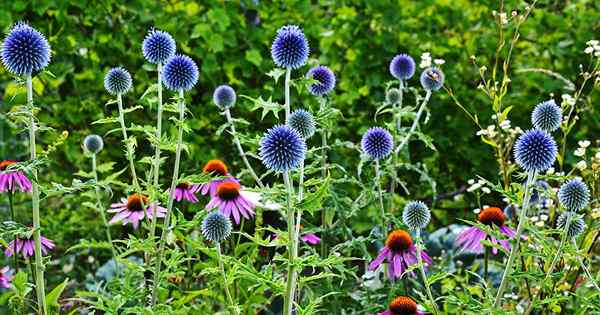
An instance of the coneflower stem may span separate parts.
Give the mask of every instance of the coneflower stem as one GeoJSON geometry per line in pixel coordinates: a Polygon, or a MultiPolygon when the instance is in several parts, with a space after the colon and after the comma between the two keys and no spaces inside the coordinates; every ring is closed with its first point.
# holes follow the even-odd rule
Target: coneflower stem
{"type": "MultiPolygon", "coordinates": [[[[394,105],[394,118],[396,127],[394,131],[395,139],[397,141],[399,137],[399,133],[401,128],[401,116],[400,111],[402,107],[403,103],[403,94],[404,84],[403,80],[399,80],[399,100],[394,105]]],[[[397,168],[398,153],[394,153],[392,160],[392,175],[390,189],[390,198],[389,207],[390,211],[394,211],[394,204],[395,191],[397,179],[397,168]]]]}
{"type": "Polygon", "coordinates": [[[489,249],[486,245],[484,255],[484,279],[487,283],[488,276],[488,272],[489,256],[489,249]]]}
{"type": "Polygon", "coordinates": [[[230,293],[228,286],[227,277],[225,271],[223,262],[222,258],[221,245],[217,241],[216,246],[217,258],[220,270],[221,275],[222,274],[224,289],[228,302],[230,306],[230,312],[233,314],[240,314],[237,310],[236,306],[230,293]]]}
{"type": "MultiPolygon", "coordinates": [[[[300,233],[301,222],[302,216],[302,210],[300,206],[296,210],[295,233],[295,238],[294,238],[296,253],[296,257],[298,252],[300,233]]],[[[301,160],[299,168],[299,175],[298,190],[297,201],[299,205],[303,199],[304,177],[304,167],[305,165],[304,160],[301,160]]],[[[298,293],[300,289],[298,286],[298,293]]]]}
{"type": "Polygon", "coordinates": [[[265,188],[262,182],[255,172],[248,160],[244,150],[241,144],[235,128],[234,122],[231,115],[229,108],[226,108],[224,111],[227,121],[230,126],[230,130],[239,154],[243,161],[246,167],[257,184],[261,188],[265,188]]]}
{"type": "MultiPolygon", "coordinates": [[[[185,117],[185,111],[184,94],[183,90],[180,90],[178,103],[179,111],[179,120],[178,135],[176,149],[175,162],[172,180],[168,196],[167,212],[165,216],[164,223],[161,236],[159,241],[159,245],[155,265],[155,269],[153,281],[153,288],[152,292],[151,305],[154,306],[156,302],[158,285],[159,285],[160,273],[161,266],[167,235],[171,228],[170,226],[170,219],[172,211],[174,199],[174,192],[178,182],[180,161],[183,138],[183,125],[185,117]]],[[[153,220],[157,220],[157,218],[153,218],[153,220]]]]}
{"type": "Polygon", "coordinates": [[[529,171],[527,179],[525,186],[525,190],[517,230],[513,239],[515,240],[515,244],[512,248],[507,262],[503,274],[501,282],[495,299],[494,308],[499,308],[502,298],[502,294],[503,294],[508,282],[508,275],[512,270],[512,266],[519,250],[519,246],[521,241],[521,236],[523,232],[529,206],[530,200],[530,187],[534,182],[537,175],[537,171],[529,171]]]}
{"type": "Polygon", "coordinates": [[[419,108],[414,121],[408,133],[404,138],[403,140],[398,146],[395,151],[397,155],[398,154],[408,142],[412,136],[415,130],[417,125],[418,125],[423,112],[431,96],[431,91],[427,89],[426,95],[424,99],[419,108]]]}
{"type": "Polygon", "coordinates": [[[297,237],[295,233],[294,214],[292,204],[293,195],[292,197],[293,188],[291,184],[289,171],[284,171],[283,176],[284,184],[286,188],[287,198],[287,218],[288,234],[290,247],[288,251],[289,258],[288,259],[288,275],[286,289],[284,299],[284,315],[293,315],[293,307],[295,294],[296,282],[297,279],[296,274],[295,260],[297,255],[297,237]]]}
{"type": "MultiPolygon", "coordinates": [[[[159,181],[160,159],[161,152],[160,145],[161,140],[162,136],[162,105],[163,101],[162,98],[162,77],[161,79],[162,64],[158,62],[157,66],[158,80],[157,85],[158,94],[157,117],[156,137],[155,154],[153,162],[153,185],[155,189],[159,190],[159,181]]],[[[156,227],[156,220],[152,220],[150,232],[150,237],[153,241],[154,239],[156,227]]],[[[154,207],[152,211],[152,218],[156,218],[157,211],[157,207],[154,207]]],[[[158,200],[155,197],[154,200],[158,200]]]]}
{"type": "MultiPolygon", "coordinates": [[[[18,263],[17,246],[17,235],[14,236],[13,248],[14,264],[15,274],[18,273],[19,269],[18,263]]],[[[9,190],[8,196],[9,202],[9,207],[11,215],[11,220],[16,223],[16,218],[14,210],[13,197],[13,191],[9,190]]]]}
{"type": "MultiPolygon", "coordinates": [[[[592,284],[596,290],[600,292],[600,287],[599,287],[590,271],[585,264],[583,259],[582,258],[583,254],[579,254],[575,256],[577,260],[580,265],[581,268],[584,272],[588,278],[588,279],[592,284]]],[[[573,244],[577,250],[578,253],[580,251],[579,250],[576,242],[574,238],[573,241],[572,239],[573,244]]]]}
{"type": "MultiPolygon", "coordinates": [[[[34,233],[33,232],[35,249],[35,272],[36,290],[38,305],[38,312],[43,315],[47,314],[47,309],[45,297],[44,267],[42,262],[41,239],[40,211],[39,206],[39,197],[38,176],[37,167],[32,167],[32,213],[34,233]]],[[[31,111],[29,130],[29,138],[30,156],[32,162],[36,159],[36,128],[35,113],[33,107],[32,77],[30,73],[26,79],[27,93],[27,104],[31,111]]]]}
{"type": "Polygon", "coordinates": [[[422,242],[420,233],[420,229],[416,229],[416,236],[417,244],[416,248],[418,264],[423,283],[425,287],[433,309],[433,313],[436,315],[438,314],[437,306],[432,294],[427,278],[424,267],[423,260],[421,256],[422,252],[421,250],[422,242]]]}
{"type": "Polygon", "coordinates": [[[532,311],[534,304],[544,290],[544,286],[550,277],[555,268],[556,264],[561,256],[562,250],[566,241],[567,235],[571,222],[571,215],[568,215],[563,231],[561,233],[561,240],[553,258],[550,265],[547,270],[544,278],[541,284],[540,289],[532,298],[529,303],[527,308],[524,313],[524,315],[528,315],[532,311]]]}
{"type": "MultiPolygon", "coordinates": [[[[321,128],[321,178],[326,178],[327,174],[327,130],[324,124],[321,128]]],[[[324,206],[321,210],[321,226],[324,232],[327,230],[327,226],[326,209],[324,206]]],[[[327,101],[325,97],[320,97],[320,112],[324,113],[327,105],[327,101]]],[[[326,249],[325,242],[321,242],[321,256],[324,257],[326,256],[326,249]]]]}
{"type": "Polygon", "coordinates": [[[377,189],[381,212],[380,216],[381,222],[381,232],[384,238],[387,233],[387,228],[385,222],[385,208],[383,198],[383,194],[381,186],[381,172],[380,167],[379,160],[375,159],[375,166],[376,176],[375,178],[377,189]]]}
{"type": "Polygon", "coordinates": [[[117,254],[116,250],[112,241],[109,224],[108,224],[102,203],[100,195],[100,189],[98,185],[97,164],[96,155],[94,152],[92,155],[92,171],[94,180],[95,192],[97,204],[97,209],[99,210],[105,229],[107,240],[110,244],[114,262],[115,262],[115,269],[117,274],[119,274],[119,268],[117,260],[117,254]]]}
{"type": "Polygon", "coordinates": [[[286,68],[285,81],[284,91],[285,97],[285,102],[284,106],[285,110],[285,121],[286,125],[288,123],[291,110],[290,107],[290,92],[291,72],[291,68],[287,67],[289,68],[286,68]]]}

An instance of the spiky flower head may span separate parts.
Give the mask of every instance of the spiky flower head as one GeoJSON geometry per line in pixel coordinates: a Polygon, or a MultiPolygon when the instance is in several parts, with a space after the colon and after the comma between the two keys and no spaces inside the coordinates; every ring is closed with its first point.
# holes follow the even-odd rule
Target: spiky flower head
{"type": "Polygon", "coordinates": [[[401,93],[400,89],[396,88],[392,88],[388,90],[386,94],[386,99],[387,103],[392,104],[398,104],[400,101],[401,93]]]}
{"type": "Polygon", "coordinates": [[[390,63],[389,68],[390,73],[396,78],[400,80],[407,80],[411,78],[415,73],[416,65],[414,59],[410,56],[406,54],[399,54],[394,57],[390,63]]]}
{"type": "Polygon", "coordinates": [[[213,101],[217,107],[221,109],[225,109],[230,108],[234,106],[236,101],[236,93],[234,89],[228,85],[219,85],[215,90],[213,94],[213,101]]]}
{"type": "Polygon", "coordinates": [[[383,128],[379,127],[372,127],[363,135],[361,143],[362,148],[363,152],[373,159],[378,160],[384,158],[391,153],[393,146],[393,140],[392,136],[389,131],[383,128]]]}
{"type": "Polygon", "coordinates": [[[562,120],[562,111],[560,107],[552,99],[538,104],[534,109],[531,117],[534,128],[543,130],[549,132],[553,132],[559,128],[562,120]]]}
{"type": "Polygon", "coordinates": [[[265,166],[274,171],[287,171],[297,168],[304,159],[306,151],[306,144],[300,133],[294,129],[286,125],[278,125],[268,130],[263,137],[260,142],[259,154],[265,166]]]}
{"type": "Polygon", "coordinates": [[[12,28],[2,44],[1,51],[1,56],[2,62],[8,71],[16,75],[30,75],[45,68],[49,64],[51,57],[51,49],[44,35],[24,22],[18,22],[12,28]]]}
{"type": "Polygon", "coordinates": [[[557,220],[557,227],[560,229],[564,229],[566,225],[567,219],[571,218],[570,221],[569,228],[566,235],[568,239],[574,239],[582,233],[585,229],[585,223],[583,217],[572,211],[568,211],[561,213],[557,220]]]}
{"type": "Polygon", "coordinates": [[[561,204],[565,206],[568,210],[573,211],[578,211],[586,207],[589,202],[590,198],[590,191],[586,184],[579,178],[575,178],[568,181],[561,186],[558,192],[558,197],[561,204]]]}
{"type": "Polygon", "coordinates": [[[187,91],[193,88],[198,81],[199,71],[198,67],[194,61],[188,56],[179,54],[180,55],[175,55],[167,60],[162,73],[162,79],[165,83],[165,85],[169,90],[176,91],[182,90],[187,91]]]}
{"type": "Polygon", "coordinates": [[[305,64],[309,54],[309,46],[306,38],[300,27],[293,25],[286,25],[279,29],[271,47],[271,53],[274,63],[279,67],[297,69],[305,64]]]}
{"type": "Polygon", "coordinates": [[[421,229],[427,226],[430,221],[431,217],[431,213],[429,209],[426,204],[421,201],[411,201],[405,205],[402,215],[402,219],[405,225],[409,227],[410,229],[415,230],[421,229]]]}
{"type": "Polygon", "coordinates": [[[310,93],[318,96],[327,94],[333,90],[335,86],[336,80],[335,74],[331,71],[328,67],[319,65],[310,69],[306,74],[306,78],[311,79],[318,81],[317,83],[311,84],[308,88],[310,93]]]}
{"type": "Polygon", "coordinates": [[[289,117],[288,125],[300,133],[300,134],[304,139],[308,139],[314,135],[316,127],[315,128],[315,123],[313,115],[309,112],[302,109],[298,109],[291,113],[289,117]]]}
{"type": "Polygon", "coordinates": [[[121,67],[117,67],[109,70],[104,79],[104,86],[107,91],[113,95],[123,94],[127,93],[130,89],[132,85],[132,79],[130,73],[125,69],[121,67]]]}
{"type": "Polygon", "coordinates": [[[221,213],[216,211],[207,215],[203,221],[201,229],[203,235],[205,239],[218,243],[219,243],[227,239],[231,233],[232,227],[231,221],[221,213]]]}
{"type": "Polygon", "coordinates": [[[517,164],[523,169],[527,171],[543,171],[551,167],[556,160],[557,152],[557,146],[555,140],[546,132],[542,130],[528,130],[517,139],[514,149],[514,154],[517,164]]]}
{"type": "Polygon", "coordinates": [[[430,91],[437,91],[443,86],[445,77],[444,73],[438,68],[434,67],[431,67],[424,70],[421,74],[420,78],[420,82],[423,88],[430,91]]]}
{"type": "Polygon", "coordinates": [[[148,33],[144,39],[142,46],[142,51],[145,59],[154,64],[163,64],[170,58],[175,54],[176,48],[175,40],[173,38],[169,33],[152,28],[148,33]]]}
{"type": "Polygon", "coordinates": [[[101,137],[95,134],[91,134],[93,135],[88,135],[84,140],[84,146],[87,151],[91,153],[96,154],[100,152],[103,148],[104,145],[103,140],[101,137]]]}

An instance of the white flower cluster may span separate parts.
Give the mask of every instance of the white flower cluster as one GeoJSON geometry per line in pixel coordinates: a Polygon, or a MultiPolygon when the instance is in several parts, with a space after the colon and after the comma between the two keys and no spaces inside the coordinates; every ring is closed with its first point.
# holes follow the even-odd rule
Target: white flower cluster
{"type": "Polygon", "coordinates": [[[591,142],[587,140],[582,140],[584,141],[578,141],[578,148],[575,150],[574,155],[583,159],[578,162],[577,162],[575,166],[580,170],[582,171],[586,169],[587,168],[587,164],[585,158],[586,151],[589,146],[590,146],[591,142]]]}
{"type": "MultiPolygon", "coordinates": [[[[562,101],[564,105],[565,104],[569,106],[573,106],[574,105],[576,101],[571,95],[567,94],[564,94],[560,97],[562,97],[562,101]]],[[[562,107],[568,107],[566,106],[565,106],[561,104],[562,107]]]]}
{"type": "Polygon", "coordinates": [[[598,57],[600,57],[600,41],[596,40],[591,40],[587,42],[586,43],[587,47],[584,49],[584,53],[598,57]]]}
{"type": "MultiPolygon", "coordinates": [[[[510,120],[504,118],[504,120],[497,122],[501,130],[507,132],[511,135],[520,135],[524,131],[519,127],[512,128],[510,120]]],[[[495,125],[489,125],[484,129],[477,131],[476,134],[478,136],[485,136],[489,138],[494,138],[497,134],[495,125]]],[[[498,120],[498,116],[496,114],[492,115],[492,120],[498,120]]]]}
{"type": "Polygon", "coordinates": [[[419,67],[423,69],[431,67],[433,65],[439,66],[444,64],[446,60],[442,59],[432,59],[431,55],[429,52],[425,52],[421,54],[421,60],[419,66],[419,67]]]}
{"type": "Polygon", "coordinates": [[[491,193],[491,189],[485,186],[486,182],[483,180],[479,180],[475,181],[474,179],[470,179],[467,183],[470,185],[467,189],[467,192],[473,192],[479,190],[483,191],[482,192],[482,193],[487,194],[491,193]]]}
{"type": "Polygon", "coordinates": [[[532,216],[530,219],[535,225],[539,227],[543,227],[548,219],[549,218],[547,214],[542,214],[538,216],[532,216]]]}

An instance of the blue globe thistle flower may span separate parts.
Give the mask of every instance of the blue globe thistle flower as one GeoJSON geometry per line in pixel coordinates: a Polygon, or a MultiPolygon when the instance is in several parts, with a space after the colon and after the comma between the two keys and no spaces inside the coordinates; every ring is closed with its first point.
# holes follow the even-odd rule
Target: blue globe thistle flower
{"type": "Polygon", "coordinates": [[[305,64],[309,54],[309,46],[306,38],[300,27],[293,25],[287,25],[280,28],[272,44],[271,51],[272,58],[275,64],[279,67],[297,69],[305,64]]]}
{"type": "Polygon", "coordinates": [[[176,55],[167,60],[162,72],[162,79],[168,89],[174,91],[184,90],[185,91],[191,90],[198,81],[199,73],[199,69],[195,62],[189,57],[185,55],[176,55]]]}
{"type": "Polygon", "coordinates": [[[514,149],[514,154],[517,164],[523,169],[527,171],[543,171],[551,167],[556,160],[557,152],[557,146],[555,141],[547,132],[540,130],[528,130],[517,139],[514,149]]]}
{"type": "Polygon", "coordinates": [[[560,229],[564,229],[566,225],[567,219],[571,218],[570,219],[570,223],[569,228],[566,234],[568,239],[576,239],[585,229],[585,222],[582,216],[576,213],[571,211],[567,211],[562,213],[557,220],[557,227],[560,229]]]}
{"type": "Polygon", "coordinates": [[[554,100],[550,100],[538,104],[534,109],[531,117],[534,128],[543,130],[549,132],[553,132],[559,128],[562,120],[562,111],[560,107],[556,104],[554,100]]]}
{"type": "Polygon", "coordinates": [[[109,70],[104,79],[104,87],[110,94],[114,95],[123,94],[127,93],[130,89],[132,85],[132,80],[131,76],[127,70],[121,67],[117,67],[109,70]]]}
{"type": "Polygon", "coordinates": [[[415,73],[416,65],[414,59],[410,56],[406,54],[399,54],[394,57],[390,63],[389,68],[390,73],[396,78],[400,80],[407,80],[411,78],[415,73]]]}
{"type": "Polygon", "coordinates": [[[558,192],[558,196],[560,203],[564,205],[568,210],[573,211],[577,211],[582,209],[588,205],[590,198],[590,191],[586,184],[579,178],[575,178],[568,181],[561,186],[558,192]]]}
{"type": "Polygon", "coordinates": [[[313,115],[309,112],[302,109],[298,109],[291,113],[289,118],[288,125],[300,133],[300,134],[304,139],[308,139],[314,135],[316,127],[315,128],[315,123],[313,115]]]}
{"type": "Polygon", "coordinates": [[[226,109],[234,106],[236,99],[236,93],[234,89],[228,85],[219,85],[215,90],[213,94],[213,101],[218,107],[222,109],[226,109]]]}
{"type": "Polygon", "coordinates": [[[308,88],[310,93],[318,96],[327,94],[333,90],[336,83],[336,79],[335,75],[328,67],[324,66],[317,66],[310,69],[306,74],[306,78],[310,79],[311,78],[319,82],[318,83],[312,84],[308,88]]]}
{"type": "Polygon", "coordinates": [[[145,59],[154,64],[163,64],[170,58],[175,55],[176,47],[175,41],[169,33],[159,30],[151,29],[146,36],[143,41],[142,47],[142,51],[145,59]]]}
{"type": "Polygon", "coordinates": [[[278,125],[268,130],[263,137],[260,142],[259,154],[264,165],[270,169],[276,171],[287,171],[297,168],[304,159],[306,151],[306,143],[298,131],[286,125],[278,125]]]}
{"type": "Polygon", "coordinates": [[[390,104],[398,104],[400,101],[400,97],[401,91],[397,88],[392,88],[388,90],[386,94],[386,101],[390,104]]]}
{"type": "Polygon", "coordinates": [[[435,67],[431,67],[424,70],[421,74],[420,78],[420,82],[423,88],[430,91],[436,91],[440,89],[443,85],[445,77],[444,73],[440,69],[435,67]]]}
{"type": "Polygon", "coordinates": [[[385,157],[391,153],[393,146],[393,140],[392,136],[389,131],[383,128],[379,127],[372,127],[363,135],[361,143],[362,149],[367,155],[373,159],[379,160],[385,157]]]}
{"type": "Polygon", "coordinates": [[[231,221],[226,217],[222,214],[218,212],[212,212],[206,216],[202,223],[201,230],[203,235],[205,239],[218,243],[219,243],[227,239],[231,233],[232,227],[231,221]]]}
{"type": "Polygon", "coordinates": [[[402,219],[405,225],[407,225],[410,229],[415,230],[421,229],[427,226],[430,221],[431,217],[431,213],[429,209],[426,204],[420,201],[410,201],[404,208],[402,216],[402,219]]]}
{"type": "Polygon", "coordinates": [[[24,22],[18,22],[12,28],[2,44],[1,51],[1,56],[2,62],[8,71],[17,75],[30,75],[45,68],[49,64],[51,57],[51,49],[44,35],[24,22]]]}
{"type": "Polygon", "coordinates": [[[87,151],[91,153],[96,154],[100,152],[103,148],[104,145],[103,140],[101,137],[95,134],[91,134],[93,135],[88,135],[84,140],[84,146],[87,151]]]}

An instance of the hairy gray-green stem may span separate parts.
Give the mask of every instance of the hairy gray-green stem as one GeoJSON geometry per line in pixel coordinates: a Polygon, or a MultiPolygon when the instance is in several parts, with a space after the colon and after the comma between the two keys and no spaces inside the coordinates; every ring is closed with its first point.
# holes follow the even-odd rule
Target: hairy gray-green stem
{"type": "Polygon", "coordinates": [[[499,288],[495,299],[494,308],[498,308],[500,305],[504,291],[506,288],[508,280],[508,275],[512,270],[512,266],[519,250],[519,246],[521,241],[521,236],[523,232],[529,206],[530,200],[530,186],[535,182],[535,178],[537,175],[537,171],[529,171],[528,173],[523,200],[523,202],[519,216],[519,221],[515,235],[513,239],[515,240],[515,244],[512,248],[507,262],[505,268],[499,288]]]}
{"type": "MultiPolygon", "coordinates": [[[[38,304],[38,312],[43,315],[47,314],[47,310],[45,292],[44,269],[42,260],[41,239],[41,229],[40,218],[39,197],[38,176],[37,167],[32,167],[32,213],[34,234],[35,270],[36,292],[38,304]]],[[[30,157],[31,161],[35,160],[37,156],[36,151],[36,125],[33,106],[32,74],[28,74],[26,79],[27,95],[27,104],[31,111],[29,127],[29,141],[30,157]]],[[[14,254],[17,255],[16,251],[14,254]]]]}
{"type": "Polygon", "coordinates": [[[380,218],[381,220],[381,232],[384,238],[387,234],[387,228],[385,222],[385,208],[383,198],[383,192],[381,186],[381,172],[380,167],[379,160],[375,160],[375,169],[376,175],[375,179],[376,183],[378,196],[381,210],[380,218]]]}
{"type": "MultiPolygon", "coordinates": [[[[183,136],[183,125],[185,117],[185,112],[184,93],[182,89],[179,92],[178,106],[179,110],[179,122],[175,161],[172,180],[168,196],[167,212],[165,216],[163,230],[159,241],[159,245],[155,265],[151,303],[153,307],[156,302],[158,285],[159,285],[161,265],[164,253],[164,249],[167,235],[170,229],[170,219],[172,211],[174,199],[174,192],[179,179],[179,170],[183,136]]],[[[153,220],[157,220],[157,218],[153,218],[153,220]]]]}
{"type": "MultiPolygon", "coordinates": [[[[162,95],[162,77],[161,79],[162,64],[158,62],[157,66],[158,80],[157,85],[158,94],[157,117],[156,141],[155,150],[155,154],[153,162],[153,185],[155,189],[159,190],[159,179],[160,157],[161,153],[160,144],[162,136],[162,102],[163,104],[162,95]]],[[[150,233],[150,237],[153,241],[154,239],[156,227],[156,220],[153,219],[151,225],[150,233]]],[[[154,207],[152,211],[152,217],[156,218],[157,207],[154,207]]],[[[155,197],[154,200],[158,200],[155,197]]]]}
{"type": "Polygon", "coordinates": [[[428,90],[427,89],[426,95],[424,99],[419,108],[414,121],[409,131],[402,141],[395,150],[396,154],[400,152],[401,152],[402,148],[407,144],[409,140],[412,136],[415,130],[417,125],[418,125],[422,114],[431,96],[432,91],[428,90]]]}
{"type": "MultiPolygon", "coordinates": [[[[394,140],[397,140],[399,137],[399,132],[401,128],[401,116],[400,111],[402,107],[403,103],[403,94],[404,84],[403,80],[399,80],[399,99],[397,103],[393,104],[395,125],[394,136],[395,134],[394,140]]],[[[390,211],[394,211],[394,201],[395,191],[397,179],[397,165],[398,153],[394,152],[392,159],[392,175],[390,189],[390,198],[389,207],[390,211]]]]}
{"type": "Polygon", "coordinates": [[[119,268],[117,260],[117,253],[113,243],[110,231],[110,228],[105,215],[104,210],[105,209],[102,204],[100,194],[100,188],[98,184],[96,153],[92,153],[92,170],[93,176],[95,183],[95,193],[97,204],[98,209],[100,213],[105,229],[107,240],[110,244],[114,262],[115,262],[115,268],[117,275],[119,272],[119,268]]]}
{"type": "MultiPolygon", "coordinates": [[[[14,210],[13,197],[14,192],[11,190],[9,190],[8,193],[9,204],[9,208],[11,216],[11,220],[16,223],[16,218],[14,210]]],[[[14,236],[13,250],[14,266],[16,275],[19,271],[18,261],[17,248],[17,235],[14,236]]]]}
{"type": "Polygon", "coordinates": [[[416,229],[416,242],[417,240],[416,251],[418,264],[421,276],[429,298],[433,308],[433,313],[436,315],[438,314],[437,306],[432,294],[430,287],[424,268],[423,260],[421,256],[421,250],[422,242],[420,233],[420,229],[416,229]]]}
{"type": "Polygon", "coordinates": [[[253,169],[248,160],[244,150],[241,144],[235,128],[234,122],[231,115],[229,108],[226,108],[224,111],[227,121],[230,126],[230,130],[234,140],[234,142],[238,150],[239,154],[243,161],[246,167],[255,181],[259,187],[264,188],[264,186],[262,182],[253,169]]]}
{"type": "MultiPolygon", "coordinates": [[[[323,123],[321,127],[321,178],[326,178],[327,174],[327,131],[323,123]]],[[[326,228],[327,230],[326,224],[327,226],[326,217],[326,209],[324,206],[321,210],[321,226],[325,232],[326,228]]],[[[320,105],[320,112],[324,113],[327,105],[327,101],[324,97],[320,97],[319,101],[320,105]]],[[[321,242],[321,255],[325,257],[326,249],[325,242],[321,242]]]]}
{"type": "Polygon", "coordinates": [[[222,275],[224,288],[229,305],[232,314],[239,314],[239,312],[234,302],[229,290],[227,281],[227,277],[225,272],[224,265],[222,259],[221,247],[220,243],[217,242],[216,244],[217,258],[219,266],[220,271],[222,275]]]}
{"type": "Polygon", "coordinates": [[[288,67],[287,69],[286,67],[285,82],[284,92],[285,96],[285,102],[284,106],[285,110],[285,122],[287,125],[291,111],[290,106],[291,108],[290,101],[290,90],[291,72],[291,68],[288,67]]]}
{"type": "Polygon", "coordinates": [[[289,171],[284,171],[283,178],[286,189],[287,201],[287,222],[289,242],[290,246],[289,250],[287,283],[284,298],[284,315],[292,315],[294,307],[293,308],[295,293],[297,276],[296,273],[295,261],[297,256],[297,235],[295,235],[296,228],[294,221],[294,214],[292,205],[293,199],[292,193],[293,189],[290,179],[289,171]]]}
{"type": "Polygon", "coordinates": [[[578,262],[586,275],[596,290],[600,292],[600,287],[599,287],[590,271],[585,264],[583,258],[582,260],[583,253],[579,254],[579,250],[575,239],[573,239],[572,242],[576,249],[577,249],[578,255],[576,255],[576,260],[577,258],[578,262]]]}

